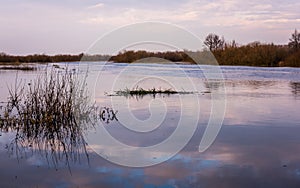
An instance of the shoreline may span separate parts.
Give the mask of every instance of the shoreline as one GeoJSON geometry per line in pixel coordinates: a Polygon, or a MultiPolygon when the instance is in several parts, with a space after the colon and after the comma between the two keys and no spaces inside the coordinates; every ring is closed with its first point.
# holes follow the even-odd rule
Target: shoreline
{"type": "MultiPolygon", "coordinates": [[[[38,65],[59,64],[78,63],[83,62],[90,63],[94,63],[105,62],[111,64],[154,64],[173,65],[191,65],[216,66],[233,67],[237,66],[248,67],[267,68],[300,68],[299,66],[264,66],[244,65],[234,64],[228,65],[224,65],[220,64],[216,65],[206,64],[199,64],[188,62],[169,62],[171,61],[163,62],[134,62],[130,63],[126,62],[122,62],[104,61],[70,61],[66,62],[39,62],[13,63],[9,62],[9,63],[4,62],[0,62],[0,70],[32,70],[32,71],[36,70],[35,66],[38,65]]],[[[54,68],[56,68],[55,65],[54,68]]]]}

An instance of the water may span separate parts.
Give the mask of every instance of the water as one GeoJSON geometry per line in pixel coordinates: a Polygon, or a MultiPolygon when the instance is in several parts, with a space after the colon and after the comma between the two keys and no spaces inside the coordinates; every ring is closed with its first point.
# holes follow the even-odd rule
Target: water
{"type": "MultiPolygon", "coordinates": [[[[1,187],[273,187],[300,187],[300,177],[300,69],[294,68],[267,68],[228,66],[221,67],[223,73],[226,92],[226,106],[225,117],[221,129],[212,145],[204,152],[198,152],[198,147],[210,116],[212,94],[223,94],[221,81],[209,82],[205,77],[204,71],[212,68],[208,66],[198,67],[194,65],[131,64],[127,64],[81,63],[73,63],[68,66],[76,69],[81,75],[88,69],[88,76],[87,80],[91,98],[101,107],[107,107],[115,111],[119,122],[115,119],[103,121],[96,126],[102,126],[119,141],[125,144],[138,147],[146,147],[160,143],[173,134],[181,117],[189,123],[197,122],[197,126],[194,134],[186,146],[177,154],[165,162],[153,166],[142,168],[125,167],[107,161],[115,155],[113,153],[104,160],[88,146],[88,160],[84,153],[80,154],[77,159],[67,163],[64,157],[54,160],[50,153],[46,156],[43,150],[23,144],[24,145],[11,145],[15,137],[14,132],[2,132],[0,138],[0,183],[1,187]],[[152,116],[148,104],[152,102],[152,113],[158,112],[163,114],[166,108],[164,119],[152,132],[140,133],[129,130],[121,124],[128,109],[140,121],[145,121],[152,116]],[[173,88],[186,91],[195,91],[195,94],[179,95],[162,95],[138,97],[107,96],[120,89],[130,88],[134,86],[146,88],[160,87],[164,89],[173,88]],[[17,146],[21,149],[18,155],[13,150],[17,146]],[[194,110],[200,105],[200,113],[194,110]],[[195,99],[199,102],[196,106],[195,99]]],[[[1,71],[0,96],[0,102],[5,102],[8,95],[7,86],[14,86],[16,76],[25,82],[29,82],[39,74],[45,71],[45,65],[39,65],[39,71],[33,72],[1,71]]],[[[159,160],[159,154],[148,153],[152,156],[142,155],[136,157],[155,160],[159,160]]],[[[101,147],[105,151],[113,147],[108,144],[95,143],[97,147],[101,147]]],[[[123,156],[125,151],[120,150],[117,154],[123,156]]]]}

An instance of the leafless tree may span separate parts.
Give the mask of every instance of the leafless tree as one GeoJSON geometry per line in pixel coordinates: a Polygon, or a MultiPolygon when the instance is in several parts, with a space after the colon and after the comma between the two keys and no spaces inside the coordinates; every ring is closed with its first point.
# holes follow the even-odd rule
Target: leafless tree
{"type": "Polygon", "coordinates": [[[219,37],[218,35],[214,34],[209,34],[206,38],[204,42],[204,43],[210,50],[211,51],[220,50],[224,49],[224,47],[225,41],[223,37],[219,37]]]}
{"type": "Polygon", "coordinates": [[[290,48],[296,51],[296,50],[300,49],[300,33],[297,33],[299,32],[295,29],[294,33],[293,33],[291,38],[288,40],[290,41],[289,44],[288,44],[290,48]]]}

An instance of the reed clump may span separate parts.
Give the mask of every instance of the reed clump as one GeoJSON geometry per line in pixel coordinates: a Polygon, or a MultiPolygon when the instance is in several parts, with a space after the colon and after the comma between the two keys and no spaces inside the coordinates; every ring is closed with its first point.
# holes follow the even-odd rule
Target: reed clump
{"type": "Polygon", "coordinates": [[[20,82],[16,79],[15,86],[9,89],[9,95],[7,104],[0,119],[0,131],[5,132],[13,131],[17,134],[11,145],[11,150],[15,149],[17,155],[19,146],[30,147],[42,152],[51,157],[54,164],[57,164],[61,159],[65,159],[68,165],[70,159],[76,161],[82,153],[87,154],[85,141],[83,137],[83,132],[91,122],[96,111],[94,105],[89,102],[85,79],[80,80],[79,77],[67,69],[62,72],[52,69],[51,71],[39,77],[35,80],[25,85],[20,82]]]}

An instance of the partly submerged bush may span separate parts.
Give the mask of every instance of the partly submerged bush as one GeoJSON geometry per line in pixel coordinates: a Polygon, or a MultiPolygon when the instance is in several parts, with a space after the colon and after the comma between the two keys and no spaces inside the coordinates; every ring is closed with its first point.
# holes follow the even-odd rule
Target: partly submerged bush
{"type": "Polygon", "coordinates": [[[148,95],[152,95],[154,98],[157,94],[159,95],[163,95],[180,94],[193,94],[197,92],[181,91],[176,91],[172,89],[164,89],[158,88],[160,89],[154,88],[150,89],[146,89],[136,86],[138,87],[132,88],[134,89],[129,89],[127,88],[123,90],[119,90],[114,93],[116,94],[112,94],[108,96],[115,96],[113,95],[119,96],[132,97],[143,98],[143,96],[148,95]]]}

